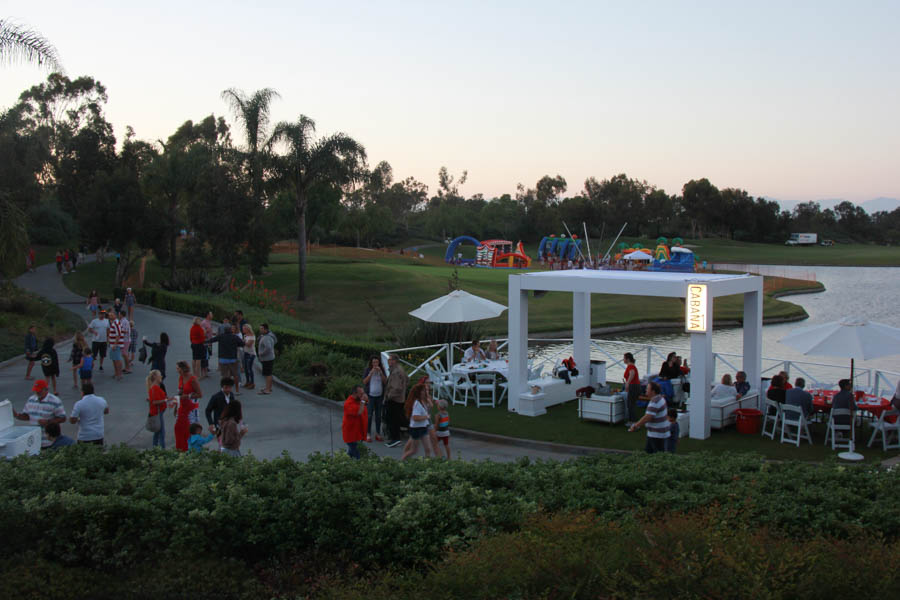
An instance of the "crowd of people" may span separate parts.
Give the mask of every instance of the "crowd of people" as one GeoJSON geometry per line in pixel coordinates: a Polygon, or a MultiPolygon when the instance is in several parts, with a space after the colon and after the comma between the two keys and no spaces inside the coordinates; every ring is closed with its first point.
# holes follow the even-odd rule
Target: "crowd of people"
{"type": "Polygon", "coordinates": [[[105,433],[104,415],[109,414],[109,406],[105,399],[95,393],[96,374],[111,366],[107,381],[120,381],[132,374],[135,363],[147,363],[149,370],[146,380],[147,419],[142,427],[153,433],[152,446],[166,448],[165,413],[170,409],[174,417],[175,446],[179,451],[199,450],[215,438],[222,453],[240,455],[241,440],[248,430],[244,423],[241,403],[236,399],[242,383],[245,389],[255,388],[254,364],[258,356],[265,383],[258,391],[259,395],[271,394],[276,338],[265,322],[258,327],[258,336],[239,310],[216,326],[211,313],[195,319],[189,331],[193,366],[184,360],[177,363],[177,390],[166,390],[166,357],[171,342],[167,332],[160,332],[157,341],[140,335],[134,317],[137,301],[132,289],[128,287],[123,299],[116,298],[111,306],[104,307],[96,290],[92,290],[85,303],[92,316],[85,333],[76,332],[68,360],[72,375],[72,385],[80,394],[67,420],[78,426],[77,440],[61,434],[60,424],[67,421],[66,409],[60,398],[60,361],[51,336],[39,344],[35,325],[30,326],[23,342],[27,361],[25,380],[33,380],[34,365],[39,363],[43,377],[32,384],[31,393],[21,412],[13,411],[16,418],[42,427],[42,448],[53,449],[75,443],[103,444],[105,433]],[[205,411],[207,425],[200,424],[199,401],[204,395],[199,380],[211,377],[209,363],[215,343],[219,348],[220,390],[211,397],[205,411]]]}

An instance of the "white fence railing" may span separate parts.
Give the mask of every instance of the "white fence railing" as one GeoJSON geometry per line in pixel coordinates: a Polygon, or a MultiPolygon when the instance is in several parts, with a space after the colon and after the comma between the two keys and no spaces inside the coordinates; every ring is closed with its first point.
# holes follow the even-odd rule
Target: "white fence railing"
{"type": "MultiPolygon", "coordinates": [[[[591,358],[606,361],[607,380],[617,381],[624,372],[623,353],[631,351],[644,374],[655,374],[669,352],[674,351],[683,357],[691,355],[688,348],[664,345],[638,344],[631,342],[591,339],[591,358]]],[[[769,378],[783,370],[790,378],[793,374],[805,377],[809,388],[836,388],[838,380],[847,377],[848,365],[823,363],[767,357],[762,357],[762,376],[769,378]]],[[[424,346],[386,350],[381,353],[385,366],[389,354],[397,354],[410,377],[424,375],[426,365],[438,359],[447,370],[461,360],[470,343],[465,341],[424,346]]],[[[554,367],[564,355],[572,354],[572,340],[568,338],[549,339],[545,338],[529,338],[528,362],[530,373],[541,373],[554,367]]],[[[854,373],[854,388],[865,390],[878,396],[892,393],[900,377],[900,373],[857,366],[854,373]]],[[[718,380],[720,373],[734,373],[740,369],[742,358],[741,354],[714,352],[714,379],[718,380]]],[[[504,355],[508,340],[497,338],[498,350],[504,355]]],[[[490,340],[483,340],[482,346],[486,351],[490,340]]]]}

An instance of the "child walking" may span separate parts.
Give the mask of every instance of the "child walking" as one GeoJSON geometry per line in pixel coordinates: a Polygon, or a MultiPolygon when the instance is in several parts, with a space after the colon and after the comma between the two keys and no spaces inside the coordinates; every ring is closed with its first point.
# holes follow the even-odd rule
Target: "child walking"
{"type": "Polygon", "coordinates": [[[677,444],[680,434],[680,430],[677,418],[678,418],[678,413],[676,408],[669,408],[668,411],[667,416],[669,423],[669,436],[665,441],[665,452],[676,453],[677,444]]]}
{"type": "Polygon", "coordinates": [[[84,350],[87,346],[84,336],[82,332],[76,332],[73,344],[70,354],[69,361],[72,365],[73,381],[73,389],[79,389],[78,378],[78,370],[80,369],[84,350]]]}
{"type": "Polygon", "coordinates": [[[445,453],[448,461],[451,457],[450,440],[450,420],[447,403],[445,399],[440,399],[437,401],[438,411],[436,418],[436,434],[438,441],[435,448],[435,456],[445,453]],[[443,451],[440,449],[443,445],[443,451]]]}
{"type": "MultiPolygon", "coordinates": [[[[215,438],[215,432],[205,436],[202,435],[203,427],[200,423],[194,423],[190,425],[190,437],[188,441],[189,450],[192,452],[200,452],[204,450],[204,446],[215,438]]],[[[211,431],[214,430],[214,426],[210,426],[211,431]]]]}
{"type": "Polygon", "coordinates": [[[92,382],[93,357],[91,349],[87,346],[83,351],[80,362],[77,365],[73,366],[73,375],[77,374],[80,379],[82,384],[92,382]]]}

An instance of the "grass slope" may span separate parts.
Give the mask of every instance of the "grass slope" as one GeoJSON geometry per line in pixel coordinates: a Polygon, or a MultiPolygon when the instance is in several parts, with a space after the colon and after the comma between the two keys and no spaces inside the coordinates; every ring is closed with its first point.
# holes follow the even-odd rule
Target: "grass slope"
{"type": "MultiPolygon", "coordinates": [[[[448,280],[455,270],[449,266],[383,252],[341,248],[329,248],[314,251],[308,261],[308,301],[296,305],[299,321],[319,329],[361,339],[378,339],[390,337],[412,320],[407,313],[421,304],[448,292],[448,280]]],[[[683,302],[674,298],[638,298],[614,295],[593,295],[592,300],[592,326],[597,327],[652,322],[678,322],[682,318],[683,302]]],[[[549,293],[531,302],[529,329],[533,332],[564,332],[571,330],[572,314],[571,293],[549,293]]],[[[507,276],[517,271],[496,269],[460,268],[458,272],[460,287],[472,293],[505,304],[507,299],[507,276]]],[[[298,288],[296,257],[289,254],[274,254],[264,279],[265,285],[289,297],[296,297],[298,288]]],[[[101,265],[89,263],[64,279],[71,290],[84,295],[94,287],[109,296],[114,265],[108,261],[101,265]]],[[[795,318],[806,315],[801,307],[766,296],[763,304],[766,319],[795,318]]],[[[743,313],[742,297],[734,296],[716,300],[715,314],[717,320],[740,320],[743,313]]],[[[506,314],[498,318],[482,322],[488,334],[501,334],[507,330],[506,314]]],[[[154,260],[148,263],[148,282],[162,272],[154,260]]]]}
{"type": "MultiPolygon", "coordinates": [[[[41,344],[46,337],[51,337],[58,341],[69,338],[77,331],[84,329],[86,323],[75,314],[51,303],[36,295],[32,294],[14,286],[2,287],[2,299],[0,299],[0,362],[24,353],[24,337],[30,325],[34,324],[37,328],[36,335],[41,344]]],[[[61,362],[66,359],[61,356],[61,362]]]]}

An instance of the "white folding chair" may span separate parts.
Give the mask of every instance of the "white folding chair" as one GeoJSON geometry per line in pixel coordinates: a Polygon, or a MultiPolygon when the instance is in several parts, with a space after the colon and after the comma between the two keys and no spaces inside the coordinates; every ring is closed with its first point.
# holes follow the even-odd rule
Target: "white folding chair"
{"type": "Polygon", "coordinates": [[[438,371],[426,365],[425,370],[428,377],[432,384],[432,388],[435,399],[439,399],[444,395],[449,401],[451,398],[449,380],[438,372],[438,371]]]}
{"type": "Polygon", "coordinates": [[[826,447],[830,437],[832,449],[846,449],[852,452],[855,439],[855,421],[851,409],[832,409],[828,422],[825,440],[826,447]],[[835,422],[835,417],[845,417],[849,423],[839,424],[835,422]],[[849,436],[844,435],[846,432],[849,436]]]}
{"type": "Polygon", "coordinates": [[[496,407],[496,377],[494,373],[480,373],[476,375],[476,407],[489,406],[496,407]],[[490,401],[483,399],[485,396],[490,396],[490,401]]]}
{"type": "Polygon", "coordinates": [[[475,394],[476,387],[476,383],[470,380],[467,375],[461,375],[455,378],[451,383],[453,390],[452,400],[451,401],[453,405],[460,404],[467,406],[470,393],[475,394]],[[463,394],[463,398],[459,400],[458,396],[461,392],[463,394]]]}
{"type": "Polygon", "coordinates": [[[508,392],[508,388],[509,384],[507,380],[498,380],[497,385],[501,388],[502,392],[498,398],[497,403],[498,405],[502,403],[508,392]]]}
{"type": "Polygon", "coordinates": [[[812,444],[811,437],[809,433],[807,421],[800,406],[784,404],[781,406],[782,424],[780,441],[794,444],[799,448],[801,440],[805,440],[812,444]]]}
{"type": "Polygon", "coordinates": [[[892,409],[881,413],[878,420],[872,423],[873,431],[867,446],[871,447],[877,436],[880,432],[882,439],[883,450],[894,449],[900,449],[900,411],[892,409]],[[892,417],[895,419],[893,423],[887,420],[892,417]],[[894,442],[890,441],[893,436],[894,442]]]}
{"type": "Polygon", "coordinates": [[[770,399],[766,399],[766,403],[762,429],[762,435],[768,437],[774,441],[774,438],[777,433],[779,422],[782,418],[781,405],[777,402],[770,399]],[[767,429],[769,423],[771,423],[771,430],[767,429]]]}

